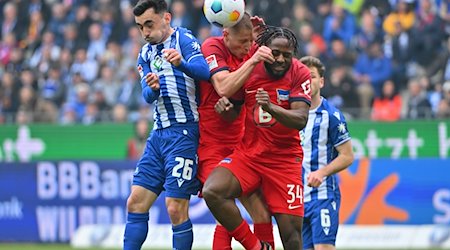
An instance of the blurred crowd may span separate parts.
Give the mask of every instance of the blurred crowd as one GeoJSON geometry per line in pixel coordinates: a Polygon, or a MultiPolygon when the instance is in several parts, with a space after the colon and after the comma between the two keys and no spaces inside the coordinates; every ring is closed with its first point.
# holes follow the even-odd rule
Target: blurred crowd
{"type": "MultiPolygon", "coordinates": [[[[296,34],[299,40],[299,56],[312,55],[320,58],[326,66],[325,86],[321,93],[346,113],[349,119],[369,119],[383,121],[394,121],[402,119],[436,119],[450,118],[450,0],[248,0],[246,7],[251,14],[263,17],[267,24],[290,27],[296,34]]],[[[88,124],[103,122],[135,122],[143,119],[152,120],[152,107],[143,101],[136,66],[136,59],[143,42],[134,22],[132,10],[135,0],[0,0],[0,123],[33,123],[88,124]]],[[[203,0],[170,0],[169,4],[172,15],[172,25],[188,27],[202,41],[210,36],[221,35],[221,29],[207,23],[202,11],[203,0]]]]}

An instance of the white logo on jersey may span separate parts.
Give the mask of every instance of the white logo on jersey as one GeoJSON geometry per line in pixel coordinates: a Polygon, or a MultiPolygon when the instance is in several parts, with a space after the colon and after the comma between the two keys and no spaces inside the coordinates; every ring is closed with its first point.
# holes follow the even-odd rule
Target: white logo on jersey
{"type": "Polygon", "coordinates": [[[218,65],[215,55],[211,55],[207,57],[206,58],[206,62],[208,63],[209,69],[210,71],[218,67],[218,65]]]}
{"type": "Polygon", "coordinates": [[[199,51],[201,50],[201,46],[200,45],[198,42],[195,41],[191,43],[193,44],[191,45],[194,50],[199,51]]]}
{"type": "Polygon", "coordinates": [[[177,180],[179,188],[180,187],[181,187],[185,180],[181,178],[178,178],[177,180]]]}
{"type": "Polygon", "coordinates": [[[344,123],[340,123],[338,126],[338,128],[339,132],[344,133],[346,132],[346,128],[344,123]]]}
{"type": "Polygon", "coordinates": [[[324,233],[327,235],[329,234],[329,228],[323,228],[324,233]]]}

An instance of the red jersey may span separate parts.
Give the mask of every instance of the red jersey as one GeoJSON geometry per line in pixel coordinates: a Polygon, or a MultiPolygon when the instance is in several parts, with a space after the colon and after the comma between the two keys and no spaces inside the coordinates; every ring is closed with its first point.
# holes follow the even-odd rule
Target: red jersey
{"type": "MultiPolygon", "coordinates": [[[[237,119],[230,123],[226,121],[215,111],[214,107],[220,97],[215,90],[213,85],[208,81],[200,81],[200,104],[198,109],[200,117],[199,125],[200,131],[200,145],[213,143],[228,146],[234,146],[239,142],[243,135],[244,115],[241,114],[237,119]]],[[[252,56],[258,48],[256,44],[252,47],[248,55],[242,59],[237,58],[229,51],[224,42],[223,37],[211,37],[204,41],[202,45],[202,52],[205,57],[210,69],[211,76],[218,72],[225,70],[232,72],[238,69],[240,65],[252,56]]],[[[240,91],[229,99],[236,100],[242,100],[244,92],[240,91]]]]}
{"type": "Polygon", "coordinates": [[[246,117],[245,126],[245,133],[242,141],[236,148],[241,152],[245,152],[246,156],[263,161],[268,157],[274,158],[275,156],[285,158],[289,156],[302,157],[302,149],[300,145],[299,131],[297,129],[289,128],[281,124],[267,112],[257,105],[255,96],[257,88],[262,88],[269,93],[271,102],[286,109],[290,109],[290,103],[296,101],[303,101],[310,104],[311,100],[310,93],[310,88],[311,78],[309,69],[303,64],[296,59],[293,59],[291,67],[282,78],[278,79],[273,78],[266,72],[263,61],[257,65],[249,78],[244,85],[246,117]]]}

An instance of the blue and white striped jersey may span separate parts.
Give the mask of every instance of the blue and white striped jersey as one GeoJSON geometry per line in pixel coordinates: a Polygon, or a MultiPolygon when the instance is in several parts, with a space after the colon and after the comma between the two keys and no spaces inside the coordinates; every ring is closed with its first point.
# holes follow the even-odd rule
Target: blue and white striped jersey
{"type": "Polygon", "coordinates": [[[143,46],[138,56],[138,68],[141,79],[141,85],[143,90],[147,85],[145,81],[145,76],[151,72],[156,73],[159,77],[160,89],[159,93],[154,93],[154,98],[146,99],[150,104],[156,99],[154,111],[154,129],[158,129],[165,128],[180,123],[198,122],[199,117],[197,109],[198,107],[198,99],[195,78],[195,74],[189,75],[185,73],[192,69],[182,71],[180,66],[176,67],[164,59],[162,50],[172,48],[178,50],[182,56],[183,66],[184,67],[193,61],[199,60],[202,65],[196,69],[201,71],[204,67],[209,78],[209,69],[201,52],[198,40],[186,28],[176,27],[174,33],[163,42],[159,44],[153,45],[148,43],[143,46]]]}
{"type": "Polygon", "coordinates": [[[332,198],[337,195],[340,195],[339,189],[335,175],[327,177],[318,188],[313,188],[306,185],[306,178],[310,172],[315,171],[325,166],[339,155],[335,148],[345,142],[351,139],[350,135],[347,129],[347,124],[343,115],[338,109],[330,104],[326,99],[322,97],[322,103],[315,109],[309,111],[309,115],[307,125],[300,133],[304,156],[303,161],[304,198],[304,202],[308,202],[312,200],[318,200],[332,198]]]}

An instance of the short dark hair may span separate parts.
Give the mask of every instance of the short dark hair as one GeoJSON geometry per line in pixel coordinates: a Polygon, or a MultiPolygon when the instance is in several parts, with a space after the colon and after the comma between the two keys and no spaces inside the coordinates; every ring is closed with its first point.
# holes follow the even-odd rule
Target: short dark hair
{"type": "Polygon", "coordinates": [[[278,38],[286,38],[288,41],[290,47],[294,48],[294,54],[298,53],[297,52],[298,47],[298,43],[297,39],[295,35],[290,29],[282,27],[279,27],[267,25],[263,25],[261,33],[259,34],[257,38],[256,43],[260,46],[264,45],[267,46],[270,44],[273,39],[278,38]]]}
{"type": "Polygon", "coordinates": [[[163,13],[168,11],[168,6],[165,0],[139,0],[133,9],[133,13],[136,17],[141,15],[147,10],[152,8],[156,14],[158,14],[163,13]]]}
{"type": "Polygon", "coordinates": [[[312,56],[305,56],[301,58],[300,57],[300,61],[308,67],[314,67],[317,69],[320,76],[321,77],[323,77],[325,72],[325,67],[323,63],[317,58],[312,56]]]}
{"type": "Polygon", "coordinates": [[[240,31],[245,29],[246,30],[253,30],[253,26],[251,20],[250,14],[246,12],[245,12],[241,20],[233,26],[228,29],[235,31],[233,32],[240,32],[240,31]]]}

